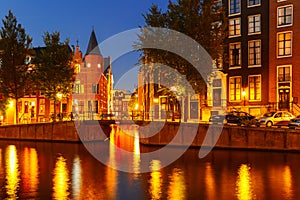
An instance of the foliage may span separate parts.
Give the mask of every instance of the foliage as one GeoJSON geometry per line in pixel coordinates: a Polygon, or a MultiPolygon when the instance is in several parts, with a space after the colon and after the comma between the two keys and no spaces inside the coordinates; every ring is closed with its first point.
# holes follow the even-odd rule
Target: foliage
{"type": "MultiPolygon", "coordinates": [[[[172,39],[172,41],[168,40],[167,34],[159,32],[162,30],[153,29],[152,32],[151,27],[162,27],[180,32],[188,36],[197,42],[208,52],[212,59],[218,62],[224,55],[226,32],[227,25],[225,15],[221,7],[210,0],[198,1],[200,0],[177,0],[176,2],[170,1],[169,2],[167,10],[163,12],[157,5],[152,5],[147,14],[143,14],[146,24],[145,28],[150,28],[143,32],[139,36],[139,42],[138,46],[148,47],[146,43],[150,41],[160,40],[163,48],[163,43],[174,44],[178,46],[185,46],[180,40],[172,39]]],[[[186,78],[197,93],[205,93],[206,85],[204,79],[193,66],[187,61],[178,55],[171,52],[160,49],[155,49],[145,48],[142,50],[141,61],[143,64],[154,63],[159,63],[174,68],[186,78]]],[[[184,49],[181,51],[188,51],[188,49],[184,49]]],[[[197,59],[196,54],[193,59],[197,59]]]]}
{"type": "Polygon", "coordinates": [[[38,89],[44,92],[45,96],[50,99],[55,101],[60,100],[59,93],[64,97],[68,97],[72,91],[72,87],[75,77],[74,67],[72,65],[72,55],[71,51],[69,47],[69,41],[60,42],[60,33],[58,32],[48,33],[50,32],[45,32],[43,38],[44,43],[45,47],[38,50],[35,57],[34,62],[36,66],[35,69],[35,80],[38,84],[38,89]]]}
{"type": "MultiPolygon", "coordinates": [[[[3,25],[0,31],[0,45],[2,49],[0,56],[1,61],[0,76],[0,93],[6,98],[10,98],[15,99],[18,103],[18,99],[22,98],[30,86],[31,74],[29,68],[29,63],[26,63],[26,57],[30,54],[31,48],[31,44],[32,40],[29,35],[25,34],[25,29],[18,23],[16,18],[10,10],[8,14],[2,21],[3,25]]],[[[16,103],[16,118],[18,123],[18,107],[16,103]]]]}

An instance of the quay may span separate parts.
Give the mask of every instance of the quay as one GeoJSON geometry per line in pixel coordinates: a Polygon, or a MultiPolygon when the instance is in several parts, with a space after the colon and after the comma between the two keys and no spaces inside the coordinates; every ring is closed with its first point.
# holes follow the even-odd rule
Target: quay
{"type": "Polygon", "coordinates": [[[150,128],[146,129],[141,132],[140,143],[146,145],[164,146],[169,144],[172,139],[173,145],[178,146],[205,147],[211,147],[211,144],[215,144],[213,148],[226,149],[255,150],[289,151],[300,152],[300,131],[286,128],[264,128],[250,127],[230,126],[226,126],[203,124],[198,125],[190,123],[182,123],[184,124],[170,122],[164,125],[157,123],[150,128]],[[220,137],[216,134],[222,130],[220,137]],[[209,125],[212,130],[208,132],[209,125]],[[153,135],[157,130],[157,134],[153,135]],[[194,133],[196,129],[196,136],[194,133]],[[191,144],[188,143],[192,140],[191,144]],[[205,141],[203,139],[207,137],[205,141]]]}
{"type": "MultiPolygon", "coordinates": [[[[215,143],[214,148],[228,149],[257,150],[290,151],[300,152],[300,131],[286,128],[261,128],[251,127],[225,126],[215,125],[211,127],[207,124],[164,122],[141,122],[137,122],[140,132],[140,144],[144,145],[161,146],[167,145],[172,141],[174,146],[209,147],[215,143]],[[220,136],[216,133],[222,131],[220,136]],[[209,126],[212,130],[208,132],[209,126]],[[206,143],[203,142],[206,136],[206,143]]],[[[36,141],[59,142],[74,142],[76,143],[94,141],[103,141],[108,137],[112,128],[110,124],[115,124],[115,120],[92,120],[88,121],[82,121],[79,125],[72,121],[66,121],[50,123],[21,124],[17,125],[4,125],[0,126],[0,139],[5,140],[21,140],[36,141]],[[99,126],[105,135],[99,133],[99,126]]]]}
{"type": "Polygon", "coordinates": [[[0,126],[0,139],[9,140],[23,140],[36,141],[59,142],[80,142],[91,141],[104,140],[111,130],[110,125],[116,122],[113,120],[90,120],[88,121],[82,121],[81,124],[74,124],[78,122],[72,121],[51,122],[45,123],[34,123],[28,124],[8,125],[4,125],[0,126]],[[101,128],[106,135],[106,137],[99,133],[99,124],[101,128]],[[80,127],[80,132],[76,131],[80,127]],[[79,126],[83,124],[85,126],[79,126]]]}

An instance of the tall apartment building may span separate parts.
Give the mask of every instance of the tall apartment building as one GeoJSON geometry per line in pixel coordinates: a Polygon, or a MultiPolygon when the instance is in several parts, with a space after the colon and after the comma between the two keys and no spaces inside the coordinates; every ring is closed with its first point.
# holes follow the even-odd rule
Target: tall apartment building
{"type": "Polygon", "coordinates": [[[236,109],[240,109],[255,115],[259,115],[269,110],[286,110],[295,111],[295,105],[300,95],[299,85],[300,81],[300,70],[297,70],[300,60],[300,51],[299,47],[300,31],[299,15],[300,5],[300,1],[295,0],[223,0],[223,3],[228,13],[228,48],[227,52],[228,58],[228,63],[223,66],[227,74],[227,107],[229,110],[236,109]]]}
{"type": "Polygon", "coordinates": [[[270,31],[269,44],[270,42],[269,61],[270,65],[269,72],[269,79],[271,84],[269,86],[269,102],[276,102],[278,109],[288,109],[295,113],[299,114],[300,110],[298,106],[300,95],[300,71],[298,67],[300,66],[300,0],[272,0],[270,3],[269,13],[270,25],[270,31]]]}
{"type": "Polygon", "coordinates": [[[253,0],[228,0],[224,2],[225,7],[228,8],[228,41],[228,63],[224,65],[224,69],[228,73],[227,80],[227,105],[229,109],[241,109],[255,115],[259,115],[261,112],[261,105],[268,106],[269,99],[267,95],[269,86],[269,14],[269,1],[253,0]]]}

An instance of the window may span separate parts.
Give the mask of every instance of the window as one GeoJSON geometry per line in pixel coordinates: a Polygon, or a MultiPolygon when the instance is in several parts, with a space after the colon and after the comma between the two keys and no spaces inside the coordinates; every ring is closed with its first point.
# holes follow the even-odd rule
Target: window
{"type": "Polygon", "coordinates": [[[241,51],[241,47],[240,43],[232,43],[229,45],[230,51],[230,67],[234,67],[242,65],[241,64],[241,55],[240,57],[241,51]]]}
{"type": "Polygon", "coordinates": [[[99,102],[97,101],[92,101],[92,106],[91,104],[92,108],[91,109],[93,113],[98,113],[99,111],[98,106],[99,102]]]}
{"type": "Polygon", "coordinates": [[[254,66],[261,65],[261,41],[259,40],[252,40],[254,41],[249,41],[248,44],[248,54],[249,52],[248,59],[248,65],[250,66],[254,66]]]}
{"type": "Polygon", "coordinates": [[[241,29],[240,18],[236,18],[234,19],[230,19],[229,22],[229,36],[240,36],[241,33],[241,29]]]}
{"type": "Polygon", "coordinates": [[[84,113],[84,101],[79,101],[78,105],[79,109],[79,113],[84,113]]]}
{"type": "Polygon", "coordinates": [[[45,99],[40,99],[39,102],[39,107],[40,111],[39,109],[39,114],[42,114],[40,115],[45,114],[45,99]]]}
{"type": "Polygon", "coordinates": [[[248,78],[249,84],[249,100],[255,101],[256,100],[261,100],[261,76],[259,75],[252,75],[254,76],[249,76],[249,80],[248,78]]]}
{"type": "Polygon", "coordinates": [[[277,38],[277,42],[278,50],[277,48],[278,55],[279,57],[284,56],[291,56],[292,54],[292,32],[285,32],[281,33],[278,33],[277,38]]]}
{"type": "Polygon", "coordinates": [[[260,0],[248,0],[248,7],[259,5],[260,5],[260,0]]]}
{"type": "Polygon", "coordinates": [[[249,16],[248,19],[248,34],[253,34],[260,33],[261,31],[261,24],[260,15],[251,15],[253,16],[249,16]]]}
{"type": "Polygon", "coordinates": [[[286,82],[291,81],[291,70],[290,68],[292,67],[288,66],[279,66],[278,69],[278,82],[286,82]]]}
{"type": "Polygon", "coordinates": [[[230,101],[240,101],[241,99],[241,77],[230,77],[230,101]]]}
{"type": "Polygon", "coordinates": [[[76,83],[74,85],[73,90],[73,94],[83,94],[84,92],[84,85],[79,82],[81,81],[76,81],[76,83]]]}
{"type": "Polygon", "coordinates": [[[284,26],[292,25],[293,13],[293,9],[292,5],[287,5],[289,6],[278,7],[277,10],[278,17],[277,24],[278,22],[277,26],[279,26],[277,27],[284,26]]]}
{"type": "Polygon", "coordinates": [[[241,5],[240,0],[229,0],[229,14],[231,15],[235,14],[239,14],[241,9],[241,5]]]}
{"type": "Polygon", "coordinates": [[[92,93],[95,94],[99,94],[98,90],[99,84],[92,84],[92,93]]]}

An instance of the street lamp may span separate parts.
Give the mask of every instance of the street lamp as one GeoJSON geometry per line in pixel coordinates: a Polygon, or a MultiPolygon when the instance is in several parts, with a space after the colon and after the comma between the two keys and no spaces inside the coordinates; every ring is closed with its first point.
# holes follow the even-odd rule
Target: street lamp
{"type": "Polygon", "coordinates": [[[243,89],[242,93],[244,104],[245,107],[245,101],[246,91],[244,90],[243,89]]]}

